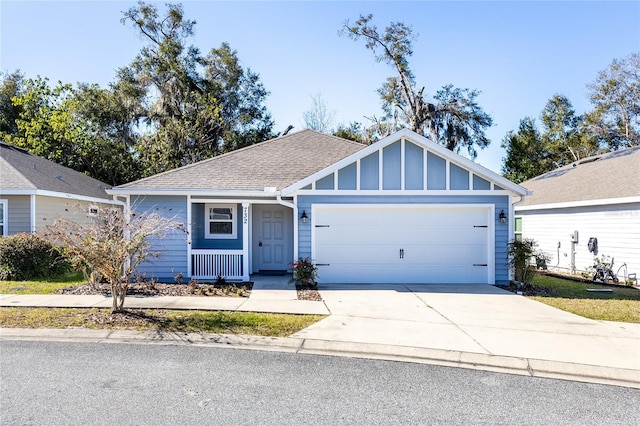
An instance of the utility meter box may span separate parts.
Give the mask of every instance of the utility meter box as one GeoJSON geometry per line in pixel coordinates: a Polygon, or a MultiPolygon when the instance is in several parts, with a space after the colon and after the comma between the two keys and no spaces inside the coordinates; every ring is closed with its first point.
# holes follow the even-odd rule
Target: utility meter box
{"type": "Polygon", "coordinates": [[[579,234],[577,230],[575,230],[572,234],[570,234],[572,244],[573,243],[579,243],[579,234]]]}

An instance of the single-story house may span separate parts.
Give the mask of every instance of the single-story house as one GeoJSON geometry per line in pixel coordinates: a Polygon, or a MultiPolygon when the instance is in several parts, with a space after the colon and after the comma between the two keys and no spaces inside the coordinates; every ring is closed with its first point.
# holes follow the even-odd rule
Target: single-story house
{"type": "Polygon", "coordinates": [[[178,272],[188,278],[211,279],[219,275],[232,279],[248,280],[251,273],[286,272],[294,259],[310,257],[318,267],[318,282],[324,283],[506,283],[509,279],[507,244],[512,237],[513,197],[517,202],[526,190],[489,170],[409,130],[402,130],[369,146],[308,130],[303,130],[107,190],[136,212],[157,209],[169,211],[185,223],[188,234],[172,236],[157,243],[163,255],[141,268],[147,276],[170,282],[178,272]]]}
{"type": "MultiPolygon", "coordinates": [[[[640,273],[640,146],[582,159],[522,183],[532,194],[526,197],[523,202],[515,205],[516,235],[537,240],[540,249],[550,257],[548,268],[577,272],[584,271],[594,265],[595,257],[607,256],[615,258],[614,273],[626,262],[628,273],[640,273]]],[[[624,279],[624,267],[620,272],[620,280],[624,279]]]]}
{"type": "Polygon", "coordinates": [[[78,221],[83,220],[95,213],[95,209],[101,205],[123,204],[113,200],[106,192],[108,185],[76,171],[32,154],[25,150],[5,143],[0,143],[0,237],[24,232],[33,233],[62,217],[78,221]]]}

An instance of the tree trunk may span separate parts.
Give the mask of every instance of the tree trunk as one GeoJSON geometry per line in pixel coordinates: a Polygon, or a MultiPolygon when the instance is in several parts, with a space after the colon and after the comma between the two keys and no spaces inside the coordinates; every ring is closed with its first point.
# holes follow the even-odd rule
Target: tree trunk
{"type": "Polygon", "coordinates": [[[112,303],[112,313],[121,312],[124,310],[123,307],[126,294],[126,286],[124,286],[120,283],[111,283],[112,303]]]}

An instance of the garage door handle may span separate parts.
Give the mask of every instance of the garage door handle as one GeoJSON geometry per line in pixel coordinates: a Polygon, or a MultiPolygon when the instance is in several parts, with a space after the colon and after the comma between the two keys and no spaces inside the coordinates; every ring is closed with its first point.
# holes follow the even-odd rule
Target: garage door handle
{"type": "Polygon", "coordinates": [[[330,264],[328,263],[316,263],[315,266],[330,266],[330,264]]]}
{"type": "Polygon", "coordinates": [[[485,266],[485,267],[489,265],[487,264],[473,264],[473,266],[485,266]]]}
{"type": "Polygon", "coordinates": [[[400,249],[399,253],[400,257],[400,259],[403,259],[404,257],[404,249],[400,249]]]}

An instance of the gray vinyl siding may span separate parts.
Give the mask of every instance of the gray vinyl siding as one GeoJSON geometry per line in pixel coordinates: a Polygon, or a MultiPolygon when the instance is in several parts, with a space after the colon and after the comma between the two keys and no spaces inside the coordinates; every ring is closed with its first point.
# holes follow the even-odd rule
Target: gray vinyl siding
{"type": "MultiPolygon", "coordinates": [[[[160,239],[151,240],[152,245],[151,251],[161,254],[156,258],[152,258],[139,266],[138,272],[143,274],[147,279],[152,278],[162,282],[174,282],[174,276],[179,273],[188,276],[187,265],[187,242],[188,236],[183,232],[177,230],[160,239]]],[[[186,196],[145,196],[137,198],[132,197],[131,202],[134,212],[158,211],[167,217],[183,224],[186,230],[187,222],[187,201],[186,196]]]]}
{"type": "MultiPolygon", "coordinates": [[[[457,204],[493,204],[495,208],[494,226],[495,232],[494,242],[495,252],[495,278],[496,284],[506,284],[509,280],[509,275],[507,259],[507,245],[509,240],[508,223],[501,223],[498,217],[500,210],[509,211],[509,196],[490,196],[461,195],[441,196],[396,196],[374,195],[369,196],[313,195],[301,195],[297,197],[299,211],[305,210],[309,216],[312,211],[312,204],[425,204],[449,204],[453,206],[457,204]]],[[[299,241],[299,257],[311,257],[311,219],[306,223],[299,222],[298,235],[299,241]]]]}
{"type": "Polygon", "coordinates": [[[30,195],[1,195],[0,198],[7,201],[7,235],[11,235],[19,233],[27,233],[31,232],[30,195]]]}
{"type": "Polygon", "coordinates": [[[53,225],[57,219],[62,218],[84,225],[88,224],[91,220],[88,216],[88,209],[90,205],[96,205],[95,203],[91,203],[84,201],[79,201],[56,197],[42,196],[36,196],[35,207],[36,215],[35,219],[36,223],[36,230],[41,230],[49,225],[53,225]]]}

